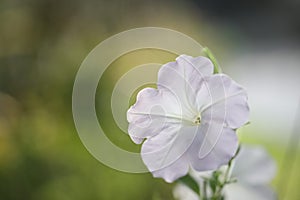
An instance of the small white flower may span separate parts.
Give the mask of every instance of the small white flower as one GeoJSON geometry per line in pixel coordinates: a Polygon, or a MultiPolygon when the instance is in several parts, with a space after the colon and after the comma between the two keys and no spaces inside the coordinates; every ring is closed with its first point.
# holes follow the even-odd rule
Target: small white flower
{"type": "Polygon", "coordinates": [[[238,182],[227,185],[224,189],[225,197],[230,200],[241,200],[239,199],[248,200],[271,200],[276,199],[276,195],[272,189],[267,186],[274,177],[276,173],[276,165],[274,161],[263,148],[257,147],[243,146],[240,151],[235,161],[232,171],[231,177],[236,178],[238,182]]]}
{"type": "MultiPolygon", "coordinates": [[[[225,185],[224,189],[225,200],[254,200],[276,200],[276,194],[268,185],[274,177],[276,173],[276,165],[274,161],[263,148],[259,147],[243,146],[240,151],[234,162],[234,166],[232,167],[231,177],[237,180],[237,182],[225,185]]],[[[178,200],[200,200],[199,196],[192,190],[186,186],[182,184],[177,184],[174,189],[173,192],[174,197],[178,200]]],[[[199,185],[203,185],[203,177],[209,178],[212,172],[201,172],[191,171],[190,174],[195,180],[199,185]]],[[[211,191],[206,191],[210,194],[211,194],[211,191]]],[[[222,171],[226,171],[223,168],[222,171]]]]}
{"type": "Polygon", "coordinates": [[[186,55],[181,55],[173,62],[168,63],[162,66],[158,74],[158,78],[157,89],[151,88],[145,88],[138,93],[136,103],[127,111],[127,119],[129,123],[128,131],[131,138],[135,143],[139,144],[144,141],[141,151],[141,155],[145,164],[154,177],[162,177],[168,182],[172,182],[178,178],[187,174],[190,167],[198,171],[213,170],[228,162],[235,153],[238,146],[238,141],[235,130],[245,124],[248,120],[249,110],[247,102],[247,95],[244,89],[226,75],[222,74],[213,74],[213,65],[209,59],[204,57],[198,57],[194,58],[186,55]]]}

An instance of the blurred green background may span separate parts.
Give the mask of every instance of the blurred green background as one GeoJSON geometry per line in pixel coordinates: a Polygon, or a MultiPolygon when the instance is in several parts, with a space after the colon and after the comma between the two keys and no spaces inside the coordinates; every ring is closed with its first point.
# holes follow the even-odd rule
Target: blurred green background
{"type": "MultiPolygon", "coordinates": [[[[1,0],[0,5],[0,200],[16,200],[20,199],[37,200],[99,199],[103,200],[118,199],[138,199],[153,200],[172,199],[172,186],[159,179],[152,178],[151,174],[128,174],[111,169],[103,165],[90,155],[81,142],[77,134],[72,117],[72,89],[77,70],[85,57],[98,43],[114,34],[133,28],[147,26],[156,26],[169,28],[185,33],[212,50],[218,59],[224,71],[248,89],[252,113],[251,124],[240,130],[239,134],[243,142],[261,144],[265,146],[278,163],[278,174],[273,184],[281,199],[299,199],[300,174],[297,169],[299,165],[298,131],[296,115],[300,96],[298,87],[299,83],[300,33],[300,5],[298,1],[277,1],[265,0],[259,1],[183,0],[163,1],[115,0],[107,1],[99,0],[75,1],[60,0],[1,0]]],[[[97,112],[107,117],[100,122],[110,139],[119,146],[127,150],[138,151],[139,147],[131,142],[128,136],[122,133],[113,121],[110,108],[110,99],[113,86],[121,75],[134,66],[150,62],[165,63],[174,60],[175,55],[156,50],[142,50],[122,56],[109,67],[100,81],[102,85],[97,89],[97,112]]]]}

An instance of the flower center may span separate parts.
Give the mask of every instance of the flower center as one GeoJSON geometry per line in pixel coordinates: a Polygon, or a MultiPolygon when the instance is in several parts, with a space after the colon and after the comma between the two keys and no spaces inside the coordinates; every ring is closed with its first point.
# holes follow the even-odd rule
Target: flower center
{"type": "Polygon", "coordinates": [[[198,115],[195,120],[194,122],[197,126],[198,125],[201,123],[201,119],[200,115],[198,115]]]}

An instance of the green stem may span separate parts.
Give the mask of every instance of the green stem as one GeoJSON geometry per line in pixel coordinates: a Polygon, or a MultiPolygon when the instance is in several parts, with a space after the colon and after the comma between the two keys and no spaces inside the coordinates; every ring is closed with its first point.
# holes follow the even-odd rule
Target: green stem
{"type": "Polygon", "coordinates": [[[216,200],[220,198],[222,190],[223,190],[224,186],[228,183],[229,177],[229,173],[231,169],[232,163],[232,159],[231,159],[228,164],[228,166],[225,173],[224,178],[224,179],[223,183],[219,186],[217,190],[213,196],[213,199],[217,199],[216,200]]]}
{"type": "Polygon", "coordinates": [[[204,180],[203,191],[203,200],[207,200],[208,199],[207,196],[207,182],[208,181],[204,180]]]}
{"type": "Polygon", "coordinates": [[[213,54],[208,48],[209,47],[204,47],[202,51],[202,52],[204,55],[205,56],[211,60],[214,66],[214,74],[221,73],[222,73],[222,71],[217,61],[217,60],[213,54]]]}
{"type": "Polygon", "coordinates": [[[240,150],[241,146],[239,145],[237,150],[235,154],[230,160],[228,163],[228,166],[225,172],[224,179],[220,186],[219,186],[212,199],[216,199],[217,200],[221,197],[221,193],[223,189],[226,184],[231,183],[230,178],[230,174],[229,174],[231,169],[233,160],[235,159],[238,154],[240,150]]]}

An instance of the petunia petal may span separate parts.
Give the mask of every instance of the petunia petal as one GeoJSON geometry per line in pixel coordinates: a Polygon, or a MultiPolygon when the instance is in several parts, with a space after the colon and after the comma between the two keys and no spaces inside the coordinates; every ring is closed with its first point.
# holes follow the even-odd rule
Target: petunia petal
{"type": "Polygon", "coordinates": [[[204,57],[198,57],[194,58],[186,55],[180,55],[176,60],[176,62],[171,62],[163,65],[159,71],[158,78],[158,88],[164,88],[169,90],[176,95],[182,104],[183,113],[184,117],[189,118],[193,118],[197,115],[197,111],[195,108],[194,102],[196,98],[196,93],[199,89],[203,81],[204,77],[209,76],[213,73],[213,65],[209,59],[204,57]]]}
{"type": "Polygon", "coordinates": [[[159,170],[155,171],[152,172],[153,176],[157,178],[163,178],[166,182],[171,183],[178,179],[179,178],[185,176],[188,172],[189,168],[188,161],[186,156],[182,156],[174,162],[168,166],[159,170]]]}
{"type": "Polygon", "coordinates": [[[210,77],[206,79],[206,87],[201,89],[198,93],[197,99],[198,101],[198,107],[201,111],[201,119],[206,122],[215,121],[213,122],[223,123],[227,126],[234,129],[238,128],[245,124],[248,120],[249,116],[249,109],[247,101],[247,95],[246,91],[229,77],[223,74],[218,74],[210,77]]]}
{"type": "Polygon", "coordinates": [[[252,199],[259,200],[273,200],[277,199],[275,192],[273,190],[266,186],[261,185],[257,186],[250,186],[244,185],[237,183],[232,183],[234,184],[230,184],[226,185],[224,189],[225,199],[232,200],[242,200],[240,199],[247,200],[254,200],[252,199]]]}
{"type": "Polygon", "coordinates": [[[147,167],[152,174],[156,177],[160,177],[164,178],[167,182],[171,182],[178,178],[188,173],[189,163],[187,159],[186,152],[189,148],[193,141],[197,133],[197,126],[184,126],[179,129],[177,128],[171,128],[165,129],[161,132],[155,136],[149,138],[143,143],[141,151],[141,155],[144,162],[147,167]]]}
{"type": "Polygon", "coordinates": [[[243,145],[235,161],[235,164],[232,171],[232,176],[237,177],[240,182],[250,185],[268,184],[274,177],[276,173],[276,165],[274,161],[264,149],[260,147],[255,147],[257,146],[252,147],[245,145],[243,145]]]}
{"type": "Polygon", "coordinates": [[[235,131],[229,128],[223,127],[222,128],[217,124],[202,124],[200,130],[195,139],[188,152],[189,157],[192,167],[197,171],[216,170],[221,166],[228,163],[228,162],[234,155],[237,149],[238,145],[238,139],[235,131]]]}
{"type": "Polygon", "coordinates": [[[138,93],[137,100],[135,104],[127,111],[127,119],[129,123],[128,131],[131,138],[135,143],[141,143],[145,138],[156,135],[163,130],[168,127],[180,127],[182,122],[181,115],[180,103],[173,94],[167,91],[158,90],[153,88],[145,88],[138,93]]]}

